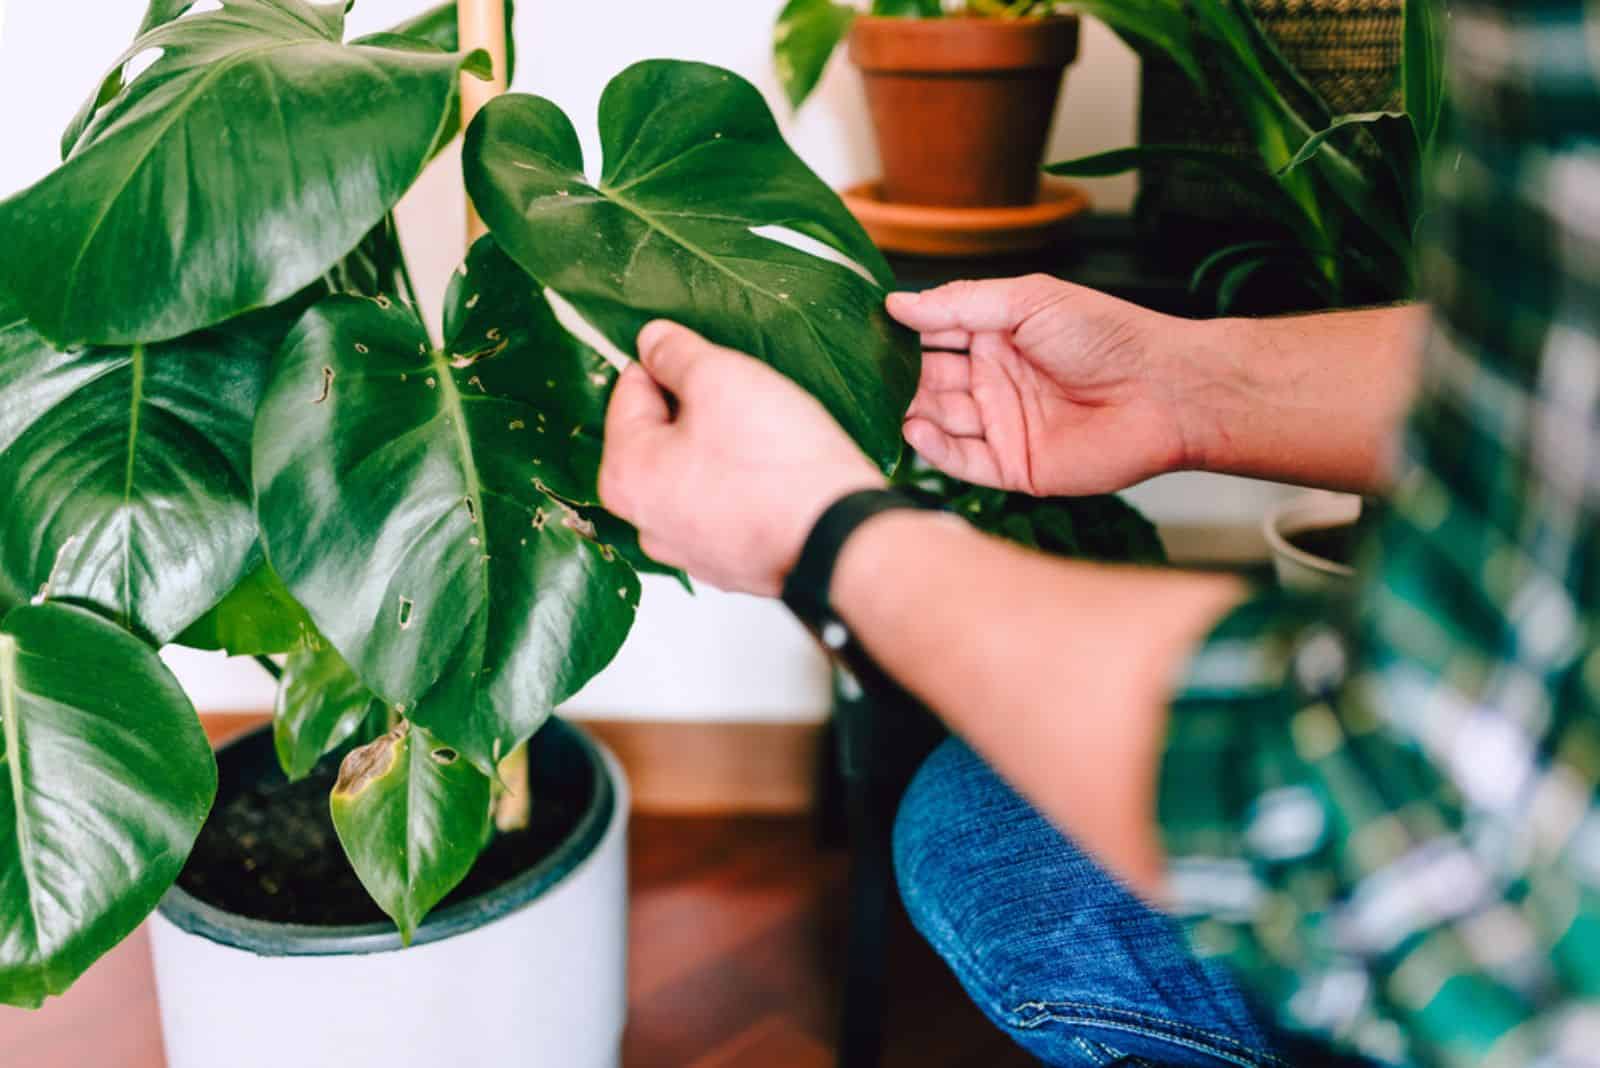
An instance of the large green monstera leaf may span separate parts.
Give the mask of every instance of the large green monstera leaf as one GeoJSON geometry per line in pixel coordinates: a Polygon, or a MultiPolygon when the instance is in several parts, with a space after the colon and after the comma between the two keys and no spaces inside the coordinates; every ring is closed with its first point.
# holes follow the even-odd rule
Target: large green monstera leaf
{"type": "Polygon", "coordinates": [[[699,64],[653,60],[630,67],[608,85],[599,107],[605,171],[597,185],[585,180],[580,145],[569,119],[548,100],[520,95],[503,96],[488,105],[466,134],[464,169],[470,194],[500,245],[530,274],[567,299],[614,343],[630,352],[639,327],[654,317],[673,318],[723,344],[759,356],[815,394],[876,462],[889,470],[901,455],[900,423],[918,378],[918,349],[913,337],[886,317],[882,297],[892,278],[880,254],[836,196],[789,150],[758,91],[731,72],[699,64]],[[856,266],[846,265],[774,239],[784,229],[827,246],[856,266]]]}
{"type": "MultiPolygon", "coordinates": [[[[454,112],[463,60],[416,39],[386,36],[378,43],[342,44],[345,3],[314,4],[301,0],[225,0],[220,10],[180,16],[193,4],[158,0],[138,37],[68,135],[72,153],[57,171],[0,205],[0,227],[9,247],[0,261],[0,289],[8,289],[39,331],[59,344],[125,344],[170,339],[288,298],[320,276],[378,223],[419,175],[454,112]],[[121,71],[131,59],[159,52],[159,58],[124,86],[121,71]]],[[[484,72],[481,53],[466,66],[484,72]]]]}
{"type": "Polygon", "coordinates": [[[149,646],[85,609],[49,604],[16,608],[0,624],[0,1003],[30,1007],[64,990],[98,957],[126,937],[151,911],[177,875],[210,808],[216,788],[216,768],[204,731],[179,685],[149,646]]]}
{"type": "Polygon", "coordinates": [[[331,297],[308,312],[281,351],[258,419],[254,455],[258,515],[268,559],[320,630],[373,692],[486,772],[541,725],[554,706],[571,695],[613,657],[631,626],[640,593],[636,575],[576,507],[593,500],[599,451],[590,419],[611,379],[609,369],[559,327],[533,283],[487,243],[479,245],[450,296],[450,339],[443,351],[433,349],[415,313],[397,302],[331,297]]]}
{"type": "Polygon", "coordinates": [[[166,642],[208,610],[252,568],[256,535],[248,467],[253,419],[274,349],[284,333],[281,318],[261,315],[160,345],[58,349],[22,320],[6,323],[0,313],[0,500],[0,610],[42,594],[89,603],[155,642],[166,642]]]}
{"type": "Polygon", "coordinates": [[[468,874],[489,833],[490,780],[457,753],[411,723],[403,722],[386,735],[346,756],[329,802],[333,821],[350,862],[375,902],[396,922],[404,943],[409,944],[422,918],[468,874]]]}

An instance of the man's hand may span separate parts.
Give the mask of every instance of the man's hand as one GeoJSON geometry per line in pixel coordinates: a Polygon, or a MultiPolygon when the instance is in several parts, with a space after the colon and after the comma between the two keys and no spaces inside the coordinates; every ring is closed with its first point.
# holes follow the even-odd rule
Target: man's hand
{"type": "Polygon", "coordinates": [[[883,485],[886,479],[814,398],[779,373],[751,357],[712,344],[684,327],[660,320],[645,327],[638,339],[639,363],[630,366],[619,379],[608,410],[599,488],[605,507],[640,528],[642,549],[650,556],[722,589],[776,597],[812,526],[826,508],[849,491],[883,485]]]}
{"type": "Polygon", "coordinates": [[[1190,324],[1045,275],[1013,279],[953,283],[921,294],[899,293],[889,297],[888,309],[901,323],[921,333],[924,353],[921,383],[903,430],[908,441],[928,462],[965,481],[1038,495],[1082,495],[1119,490],[1157,474],[1185,467],[1193,460],[1181,421],[1179,360],[1190,324]]]}

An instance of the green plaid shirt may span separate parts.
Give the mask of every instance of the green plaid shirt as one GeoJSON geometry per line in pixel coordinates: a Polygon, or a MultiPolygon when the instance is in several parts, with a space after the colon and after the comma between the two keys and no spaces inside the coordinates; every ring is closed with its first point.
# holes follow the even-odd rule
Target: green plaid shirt
{"type": "Polygon", "coordinates": [[[1202,951],[1226,956],[1284,1023],[1386,1062],[1425,1065],[1600,1065],[1600,446],[1600,2],[1453,2],[1450,64],[1455,144],[1444,154],[1424,270],[1435,306],[1424,389],[1406,433],[1402,475],[1353,594],[1339,604],[1270,593],[1231,613],[1196,656],[1176,698],[1160,796],[1175,900],[1202,951]]]}

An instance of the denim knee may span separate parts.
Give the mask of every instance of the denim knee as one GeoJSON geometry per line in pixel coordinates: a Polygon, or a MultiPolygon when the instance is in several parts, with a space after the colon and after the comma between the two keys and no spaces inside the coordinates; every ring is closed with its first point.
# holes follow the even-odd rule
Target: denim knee
{"type": "Polygon", "coordinates": [[[1148,908],[1038,814],[965,745],[952,739],[935,751],[919,771],[901,804],[894,833],[895,866],[903,900],[911,919],[988,1017],[1045,1064],[1064,1066],[1163,1065],[1252,1067],[1283,1064],[1234,982],[1218,965],[1194,959],[1172,921],[1148,908]]]}
{"type": "Polygon", "coordinates": [[[970,825],[989,798],[985,777],[992,775],[966,745],[952,738],[936,748],[918,772],[899,806],[893,834],[894,865],[903,903],[914,925],[947,962],[987,1014],[1001,1013],[1006,992],[995,987],[979,966],[964,919],[974,913],[982,883],[977,858],[961,849],[964,825],[970,825]]]}

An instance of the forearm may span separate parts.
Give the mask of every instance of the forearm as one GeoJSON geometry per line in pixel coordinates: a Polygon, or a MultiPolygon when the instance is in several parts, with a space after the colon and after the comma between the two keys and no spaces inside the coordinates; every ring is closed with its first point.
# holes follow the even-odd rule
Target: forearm
{"type": "Polygon", "coordinates": [[[846,545],[835,573],[832,602],[878,663],[945,720],[1045,814],[1137,889],[1153,895],[1160,879],[1161,857],[1154,813],[1155,786],[1171,684],[1195,643],[1244,592],[1234,579],[1109,567],[1057,560],[988,537],[948,517],[896,512],[868,522],[846,545]]]}
{"type": "Polygon", "coordinates": [[[1190,465],[1200,469],[1362,493],[1378,492],[1387,486],[1393,448],[1417,387],[1422,339],[1428,312],[1422,305],[1261,320],[1228,319],[1195,325],[1196,344],[1185,353],[1174,400],[1189,428],[1190,465]]]}

